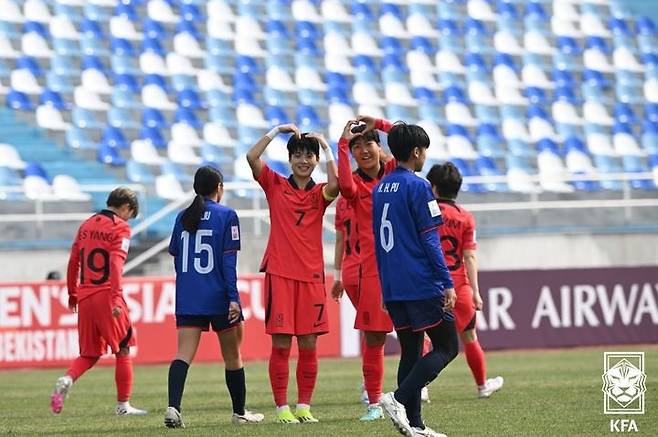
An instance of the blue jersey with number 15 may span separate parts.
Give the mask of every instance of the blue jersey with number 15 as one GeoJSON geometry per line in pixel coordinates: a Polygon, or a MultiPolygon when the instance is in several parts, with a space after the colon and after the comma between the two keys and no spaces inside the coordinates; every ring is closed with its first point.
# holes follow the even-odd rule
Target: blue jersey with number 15
{"type": "Polygon", "coordinates": [[[236,279],[236,255],[240,248],[240,230],[238,217],[234,210],[206,198],[205,209],[196,232],[190,233],[184,230],[181,222],[182,212],[177,215],[168,250],[175,258],[176,282],[176,315],[210,315],[227,314],[230,300],[239,302],[236,279]]]}
{"type": "Polygon", "coordinates": [[[445,263],[436,229],[442,224],[440,209],[435,200],[428,182],[403,167],[398,166],[395,170],[385,177],[373,190],[373,230],[375,238],[375,249],[383,297],[384,302],[420,300],[442,296],[445,288],[453,287],[450,275],[445,263]]]}

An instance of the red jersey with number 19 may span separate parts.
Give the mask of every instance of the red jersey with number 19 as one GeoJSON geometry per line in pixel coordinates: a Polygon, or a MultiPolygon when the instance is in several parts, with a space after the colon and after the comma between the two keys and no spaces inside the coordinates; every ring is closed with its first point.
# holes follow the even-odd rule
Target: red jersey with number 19
{"type": "Polygon", "coordinates": [[[322,223],[324,214],[331,201],[324,198],[323,190],[326,184],[316,184],[312,179],[306,187],[298,188],[292,177],[286,178],[273,171],[264,163],[257,181],[264,190],[268,202],[270,214],[270,233],[267,247],[259,271],[299,281],[318,283],[324,283],[324,265],[322,239],[322,223]]]}
{"type": "Polygon", "coordinates": [[[110,292],[113,304],[118,305],[122,299],[122,291],[121,280],[124,264],[129,248],[131,233],[128,223],[109,210],[104,210],[86,220],[80,227],[71,249],[67,272],[67,283],[69,296],[77,303],[99,292],[110,292]]]}
{"type": "Polygon", "coordinates": [[[463,260],[464,250],[475,250],[477,246],[476,244],[475,221],[471,213],[451,200],[437,199],[443,219],[443,223],[439,228],[440,239],[446,262],[448,268],[456,288],[464,284],[469,284],[468,278],[463,260]]]}

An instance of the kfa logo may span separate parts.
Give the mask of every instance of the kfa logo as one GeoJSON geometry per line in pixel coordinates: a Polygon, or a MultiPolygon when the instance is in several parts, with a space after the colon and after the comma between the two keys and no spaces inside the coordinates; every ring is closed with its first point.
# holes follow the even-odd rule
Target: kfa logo
{"type": "MultiPolygon", "coordinates": [[[[644,352],[604,352],[604,372],[602,376],[603,384],[602,390],[604,394],[604,414],[644,414],[646,385],[646,375],[644,371],[644,352]]],[[[634,419],[610,419],[610,432],[638,432],[637,424],[634,419]]]]}

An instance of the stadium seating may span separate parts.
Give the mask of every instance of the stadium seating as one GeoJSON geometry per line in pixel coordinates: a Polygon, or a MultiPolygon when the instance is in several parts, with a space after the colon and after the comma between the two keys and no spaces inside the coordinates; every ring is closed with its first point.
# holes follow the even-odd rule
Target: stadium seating
{"type": "MultiPolygon", "coordinates": [[[[623,189],[622,183],[552,183],[556,175],[598,175],[616,171],[651,172],[658,149],[658,28],[650,18],[636,15],[621,2],[452,0],[446,1],[347,2],[340,0],[290,1],[196,1],[170,0],[90,2],[7,0],[0,25],[0,95],[4,100],[3,124],[26,118],[57,140],[57,145],[40,133],[36,146],[16,135],[1,136],[0,179],[4,182],[25,184],[28,198],[43,189],[60,197],[83,198],[76,186],[91,180],[127,180],[142,183],[163,199],[177,198],[194,165],[209,161],[223,167],[228,180],[250,176],[241,154],[270,125],[294,120],[303,130],[321,130],[335,143],[345,121],[361,111],[422,124],[432,136],[431,162],[456,158],[467,175],[507,175],[508,183],[468,186],[473,194],[495,191],[556,192],[623,189]],[[32,158],[46,167],[60,161],[63,178],[26,175],[32,158]],[[95,178],[76,177],[91,168],[95,178]],[[531,183],[531,174],[540,175],[540,184],[531,183]]],[[[631,188],[650,191],[657,187],[651,181],[638,179],[631,188]]],[[[286,160],[285,154],[272,152],[272,161],[286,160]]]]}

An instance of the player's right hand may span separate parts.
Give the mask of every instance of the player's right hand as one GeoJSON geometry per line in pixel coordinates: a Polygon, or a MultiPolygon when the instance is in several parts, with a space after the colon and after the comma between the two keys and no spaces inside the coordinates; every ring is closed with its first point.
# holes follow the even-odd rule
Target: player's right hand
{"type": "Polygon", "coordinates": [[[285,124],[277,126],[278,129],[280,133],[293,133],[297,138],[301,138],[301,134],[299,129],[295,124],[289,123],[291,124],[285,124]]]}
{"type": "Polygon", "coordinates": [[[360,115],[356,118],[359,123],[363,123],[367,126],[363,132],[363,133],[368,132],[375,129],[376,119],[375,117],[364,115],[360,115]]]}
{"type": "Polygon", "coordinates": [[[69,310],[73,313],[77,313],[77,304],[72,304],[74,305],[69,304],[68,309],[69,307],[69,310]]]}
{"type": "Polygon", "coordinates": [[[112,310],[112,313],[114,317],[118,317],[121,313],[121,307],[117,306],[114,306],[112,310]]]}
{"type": "Polygon", "coordinates": [[[456,293],[454,288],[449,288],[445,290],[444,295],[444,308],[443,306],[444,311],[445,311],[449,312],[453,310],[456,302],[456,293]]]}
{"type": "Polygon", "coordinates": [[[358,132],[356,133],[352,132],[352,129],[362,123],[356,120],[349,120],[346,124],[342,133],[341,138],[350,141],[354,138],[359,136],[362,135],[362,132],[358,132]]]}
{"type": "Polygon", "coordinates": [[[331,293],[331,295],[332,299],[337,302],[340,300],[343,294],[344,290],[344,288],[341,280],[335,280],[332,286],[331,293]]]}

